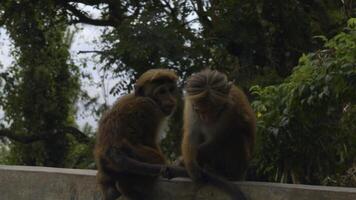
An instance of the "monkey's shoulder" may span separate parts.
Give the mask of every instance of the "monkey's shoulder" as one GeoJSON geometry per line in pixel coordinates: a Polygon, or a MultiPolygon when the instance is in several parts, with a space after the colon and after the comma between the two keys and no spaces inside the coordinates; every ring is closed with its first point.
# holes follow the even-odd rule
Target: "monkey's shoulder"
{"type": "MultiPolygon", "coordinates": [[[[232,119],[237,122],[251,122],[255,121],[255,114],[249,102],[247,97],[243,91],[239,88],[235,86],[231,89],[230,94],[229,109],[227,109],[227,114],[229,119],[232,119]]],[[[240,123],[235,123],[238,124],[240,123]]]]}
{"type": "Polygon", "coordinates": [[[163,116],[163,115],[158,106],[153,100],[147,97],[135,97],[137,98],[133,98],[130,102],[128,102],[123,106],[121,106],[119,116],[120,114],[120,118],[132,119],[137,122],[140,123],[148,122],[153,123],[160,120],[163,116]]]}
{"type": "Polygon", "coordinates": [[[102,123],[106,121],[114,121],[118,122],[119,121],[123,122],[128,121],[147,120],[151,118],[155,118],[160,117],[161,113],[158,107],[153,100],[147,97],[138,97],[132,94],[128,94],[118,99],[109,110],[104,113],[101,119],[102,123]],[[147,119],[145,118],[150,117],[147,119]]]}
{"type": "Polygon", "coordinates": [[[230,90],[230,92],[229,96],[235,104],[238,103],[245,102],[243,103],[248,102],[247,96],[246,95],[243,91],[243,90],[236,86],[232,86],[230,90]]]}
{"type": "Polygon", "coordinates": [[[129,112],[141,110],[144,111],[150,111],[154,112],[159,111],[159,109],[157,105],[151,98],[147,97],[140,96],[136,96],[132,94],[130,94],[121,98],[114,104],[112,109],[115,110],[119,110],[122,112],[129,112]]]}

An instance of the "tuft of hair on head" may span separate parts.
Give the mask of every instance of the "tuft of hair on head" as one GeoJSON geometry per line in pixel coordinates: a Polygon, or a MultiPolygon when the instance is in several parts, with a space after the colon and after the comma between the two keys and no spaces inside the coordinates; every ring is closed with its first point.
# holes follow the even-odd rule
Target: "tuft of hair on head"
{"type": "Polygon", "coordinates": [[[227,97],[229,93],[232,83],[228,81],[228,79],[226,75],[216,70],[206,69],[202,71],[194,74],[187,80],[185,89],[187,94],[186,97],[193,101],[199,100],[208,99],[213,102],[223,102],[227,101],[227,97]]]}
{"type": "Polygon", "coordinates": [[[146,85],[153,82],[163,81],[167,81],[176,82],[178,79],[178,77],[174,71],[169,69],[158,68],[156,69],[151,69],[145,72],[136,80],[135,85],[135,91],[139,91],[146,85]]]}

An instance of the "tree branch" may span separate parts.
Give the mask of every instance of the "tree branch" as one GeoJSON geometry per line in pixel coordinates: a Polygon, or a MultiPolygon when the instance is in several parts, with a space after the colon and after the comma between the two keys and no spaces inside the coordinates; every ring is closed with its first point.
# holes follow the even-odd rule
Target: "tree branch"
{"type": "Polygon", "coordinates": [[[197,0],[196,3],[196,5],[192,0],[191,3],[193,6],[194,10],[198,16],[199,21],[200,21],[203,26],[205,30],[212,28],[212,26],[211,21],[210,21],[206,12],[204,9],[204,5],[203,1],[199,0],[197,0]]]}
{"type": "Polygon", "coordinates": [[[101,4],[108,3],[107,0],[68,0],[65,2],[80,3],[91,6],[97,5],[101,4]]]}
{"type": "Polygon", "coordinates": [[[113,26],[117,25],[113,20],[95,19],[93,19],[86,15],[87,14],[79,10],[74,6],[67,3],[61,3],[62,6],[69,11],[76,17],[79,19],[77,20],[70,21],[73,23],[84,23],[93,25],[98,26],[113,26]]]}
{"type": "Polygon", "coordinates": [[[77,141],[84,143],[89,143],[91,141],[89,137],[84,133],[82,132],[78,129],[77,128],[68,126],[69,127],[65,127],[60,131],[63,133],[68,133],[72,135],[76,138],[77,141]]]}
{"type": "MultiPolygon", "coordinates": [[[[51,136],[51,132],[46,132],[35,134],[28,135],[24,134],[18,134],[13,131],[9,129],[1,129],[0,132],[0,137],[6,137],[11,140],[25,144],[27,144],[42,140],[46,140],[47,139],[51,136]]],[[[73,135],[76,139],[78,141],[84,143],[88,143],[90,142],[90,138],[78,129],[77,128],[68,126],[69,127],[64,127],[58,130],[55,130],[54,133],[59,133],[63,134],[67,133],[73,135]]]]}
{"type": "Polygon", "coordinates": [[[78,54],[81,54],[94,53],[102,54],[106,51],[94,50],[90,50],[88,51],[78,51],[77,55],[78,54]]]}
{"type": "Polygon", "coordinates": [[[15,133],[8,129],[1,129],[0,132],[0,137],[6,137],[11,140],[12,140],[25,144],[27,144],[41,140],[44,140],[46,138],[45,135],[46,134],[27,135],[20,135],[15,133]]]}

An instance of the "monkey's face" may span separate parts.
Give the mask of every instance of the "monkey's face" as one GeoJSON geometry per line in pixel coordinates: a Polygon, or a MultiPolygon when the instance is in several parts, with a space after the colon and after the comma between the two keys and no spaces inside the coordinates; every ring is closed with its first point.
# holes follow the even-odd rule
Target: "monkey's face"
{"type": "Polygon", "coordinates": [[[194,111],[202,122],[207,124],[215,122],[219,117],[220,114],[223,107],[223,105],[219,104],[215,104],[211,102],[207,101],[196,101],[198,102],[193,102],[192,105],[194,111]]]}
{"type": "Polygon", "coordinates": [[[166,116],[171,115],[174,111],[176,107],[177,103],[177,98],[178,94],[177,87],[175,83],[168,82],[168,83],[161,84],[154,88],[153,92],[152,97],[159,106],[161,110],[166,116]]]}

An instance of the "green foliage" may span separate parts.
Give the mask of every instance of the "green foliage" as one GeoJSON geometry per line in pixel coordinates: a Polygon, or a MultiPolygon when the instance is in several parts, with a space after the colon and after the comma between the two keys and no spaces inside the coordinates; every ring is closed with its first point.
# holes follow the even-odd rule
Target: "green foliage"
{"type": "Polygon", "coordinates": [[[69,138],[58,130],[64,126],[74,124],[74,119],[75,109],[74,104],[77,98],[79,89],[78,68],[70,60],[69,47],[70,43],[66,43],[66,38],[70,38],[70,34],[66,36],[66,28],[65,19],[57,16],[56,6],[52,3],[44,1],[40,1],[34,4],[29,1],[22,1],[21,5],[16,2],[7,2],[3,22],[11,37],[13,39],[15,48],[12,53],[16,61],[11,67],[7,69],[6,73],[3,77],[6,81],[3,92],[0,97],[0,104],[5,112],[5,119],[14,135],[26,137],[35,137],[42,134],[47,135],[31,142],[11,142],[10,146],[11,151],[9,161],[14,164],[57,166],[62,166],[69,149],[69,138]],[[11,9],[16,9],[18,12],[11,12],[11,9]]]}
{"type": "Polygon", "coordinates": [[[0,142],[0,164],[6,164],[10,161],[7,160],[9,154],[9,150],[8,146],[7,146],[0,142]]]}
{"type": "Polygon", "coordinates": [[[338,174],[331,176],[326,177],[323,182],[323,185],[335,186],[352,187],[356,187],[356,166],[349,168],[345,173],[342,174],[338,174]]]}
{"type": "Polygon", "coordinates": [[[258,115],[258,138],[257,163],[260,175],[274,181],[289,182],[299,182],[317,184],[322,182],[324,178],[330,175],[343,172],[352,165],[356,154],[355,120],[356,86],[356,27],[353,23],[355,19],[351,19],[346,30],[326,42],[324,49],[302,56],[299,61],[299,65],[295,69],[290,77],[285,80],[282,84],[263,88],[256,86],[250,89],[257,99],[252,103],[258,115]]]}
{"type": "Polygon", "coordinates": [[[95,138],[95,131],[89,124],[85,124],[84,129],[83,127],[83,132],[90,137],[90,142],[88,143],[81,143],[77,141],[74,137],[70,137],[70,143],[68,153],[64,162],[64,166],[69,168],[90,169],[94,169],[95,165],[93,157],[93,153],[95,138]]]}
{"type": "MultiPolygon", "coordinates": [[[[255,81],[255,75],[278,74],[277,79],[289,75],[303,52],[310,51],[320,46],[311,36],[321,34],[329,36],[339,31],[346,19],[345,15],[342,10],[342,4],[338,1],[325,0],[316,2],[293,0],[284,1],[278,0],[268,1],[260,0],[189,1],[180,0],[176,1],[159,1],[137,2],[123,1],[114,5],[125,11],[129,5],[136,12],[122,12],[112,18],[118,19],[111,28],[105,29],[101,43],[104,45],[104,51],[100,53],[101,61],[105,64],[104,69],[111,71],[113,75],[121,79],[111,92],[117,94],[131,87],[134,79],[148,69],[160,67],[176,69],[183,80],[192,73],[206,67],[216,68],[227,73],[240,84],[250,86],[250,80],[255,81]],[[129,81],[122,77],[129,77],[129,81]]],[[[107,9],[101,9],[103,16],[110,15],[110,3],[107,9]]]]}
{"type": "Polygon", "coordinates": [[[181,96],[178,101],[178,103],[176,111],[173,116],[171,116],[170,122],[168,128],[166,137],[162,140],[160,145],[161,145],[162,150],[168,160],[172,161],[172,162],[176,160],[181,154],[181,143],[183,130],[182,129],[183,123],[182,121],[183,117],[183,113],[184,101],[183,103],[181,96]]]}
{"type": "Polygon", "coordinates": [[[177,1],[172,3],[175,7],[171,14],[166,10],[169,8],[164,8],[163,2],[155,1],[151,2],[149,1],[141,4],[140,14],[125,18],[118,26],[113,29],[107,29],[104,33],[102,42],[105,50],[100,55],[102,60],[105,64],[104,68],[111,71],[119,78],[126,76],[126,79],[121,79],[111,92],[115,94],[131,89],[134,82],[137,77],[147,70],[153,68],[167,68],[176,69],[179,74],[183,78],[187,76],[192,69],[198,70],[206,66],[210,54],[208,48],[203,47],[202,40],[195,36],[193,31],[185,19],[192,12],[191,8],[186,8],[185,1],[177,1]],[[181,22],[177,19],[180,14],[181,22]]]}
{"type": "MultiPolygon", "coordinates": [[[[266,85],[280,83],[283,78],[290,74],[302,52],[308,52],[320,46],[312,35],[325,35],[329,37],[336,34],[353,9],[337,0],[306,1],[298,0],[255,0],[189,1],[184,0],[152,1],[106,1],[2,0],[0,6],[0,25],[8,31],[14,43],[13,55],[17,61],[5,72],[0,74],[0,108],[4,110],[6,123],[0,122],[0,131],[5,130],[5,123],[14,134],[23,138],[30,138],[45,133],[46,137],[42,137],[34,142],[11,142],[10,156],[5,158],[11,163],[35,165],[82,167],[91,166],[91,140],[87,146],[78,142],[73,135],[59,131],[62,127],[75,125],[75,104],[79,96],[88,101],[90,107],[95,100],[80,92],[80,83],[79,68],[73,64],[68,51],[73,34],[65,34],[69,24],[84,23],[106,27],[98,44],[98,53],[104,81],[109,75],[117,79],[117,84],[110,90],[113,95],[125,93],[132,88],[134,80],[147,69],[160,67],[175,69],[183,81],[192,73],[206,67],[215,68],[225,72],[243,88],[248,88],[253,84],[266,85]],[[94,18],[84,9],[87,5],[97,9],[101,15],[94,18]]],[[[287,133],[294,137],[299,124],[305,125],[302,131],[306,132],[309,127],[320,121],[315,118],[328,114],[337,118],[338,114],[342,115],[343,128],[348,130],[352,128],[352,117],[346,118],[346,108],[353,108],[353,102],[344,98],[349,96],[350,91],[341,91],[351,83],[344,81],[346,75],[339,73],[335,66],[352,63],[353,55],[346,51],[350,46],[350,31],[328,42],[327,51],[322,51],[303,57],[300,65],[292,77],[279,86],[264,88],[255,87],[254,91],[259,97],[255,104],[261,114],[259,125],[266,134],[287,133]],[[329,102],[330,111],[323,111],[324,102],[329,102]],[[305,114],[305,120],[303,114],[305,109],[310,109],[314,115],[305,114]],[[340,57],[337,64],[332,62],[336,57],[340,57]],[[313,80],[314,75],[321,80],[313,80]],[[328,66],[323,70],[319,66],[328,66]]],[[[181,113],[177,113],[169,130],[170,134],[162,143],[164,151],[169,158],[174,159],[178,156],[181,127],[181,113]]],[[[327,118],[322,128],[330,132],[333,120],[327,118]]],[[[272,158],[281,162],[279,151],[271,151],[272,158]]],[[[273,139],[262,134],[259,139],[268,141],[273,139]]],[[[273,165],[269,171],[261,168],[266,172],[281,170],[273,165]]],[[[350,28],[354,27],[354,19],[348,22],[350,28]]],[[[264,162],[268,164],[270,158],[266,155],[264,162]]],[[[105,109],[108,105],[103,105],[99,112],[105,109]]],[[[288,139],[278,138],[282,143],[288,139]]],[[[350,69],[346,65],[341,71],[350,69]]],[[[346,160],[349,156],[342,153],[346,160]]]]}

